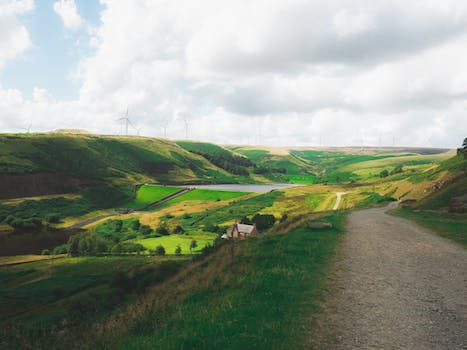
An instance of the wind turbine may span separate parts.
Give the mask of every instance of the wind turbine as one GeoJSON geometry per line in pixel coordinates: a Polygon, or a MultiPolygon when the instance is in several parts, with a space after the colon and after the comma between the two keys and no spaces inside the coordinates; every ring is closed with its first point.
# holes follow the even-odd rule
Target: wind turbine
{"type": "Polygon", "coordinates": [[[121,121],[125,122],[125,135],[128,136],[128,127],[129,125],[133,126],[128,116],[129,109],[128,105],[127,108],[125,116],[118,119],[117,120],[117,121],[121,121]]]}
{"type": "Polygon", "coordinates": [[[29,124],[27,128],[19,128],[26,131],[26,133],[30,133],[30,130],[32,126],[32,124],[29,124]]]}
{"type": "Polygon", "coordinates": [[[185,126],[185,138],[188,139],[188,128],[189,124],[187,119],[185,115],[184,114],[183,118],[185,126]]]}
{"type": "Polygon", "coordinates": [[[164,131],[164,138],[167,138],[167,132],[168,124],[169,124],[168,120],[164,120],[163,124],[161,125],[163,126],[161,126],[164,131]]]}

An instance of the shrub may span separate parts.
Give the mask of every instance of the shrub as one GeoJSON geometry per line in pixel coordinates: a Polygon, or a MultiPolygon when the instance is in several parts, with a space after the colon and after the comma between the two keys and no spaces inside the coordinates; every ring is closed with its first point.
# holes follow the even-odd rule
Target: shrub
{"type": "Polygon", "coordinates": [[[197,247],[197,242],[196,240],[192,240],[190,244],[190,253],[192,253],[192,250],[197,247]]]}
{"type": "Polygon", "coordinates": [[[170,214],[168,214],[164,216],[168,219],[171,219],[175,217],[173,215],[169,213],[170,214]]]}
{"type": "Polygon", "coordinates": [[[253,216],[252,221],[256,226],[258,230],[266,230],[272,227],[274,224],[276,220],[274,216],[275,215],[267,214],[255,214],[257,215],[253,216]]]}
{"type": "Polygon", "coordinates": [[[189,219],[193,217],[189,214],[189,213],[185,213],[182,217],[184,219],[189,219]]]}
{"type": "Polygon", "coordinates": [[[162,225],[160,226],[156,229],[156,233],[160,234],[161,235],[169,235],[170,233],[166,225],[162,225]]]}
{"type": "Polygon", "coordinates": [[[145,236],[150,235],[153,231],[150,227],[146,225],[142,225],[140,228],[141,233],[145,236]]]}
{"type": "Polygon", "coordinates": [[[389,177],[389,173],[388,170],[382,170],[380,173],[380,177],[383,178],[387,177],[388,175],[389,177]]]}
{"type": "Polygon", "coordinates": [[[48,223],[59,223],[61,218],[59,213],[53,213],[51,214],[50,214],[45,217],[45,221],[48,223]]]}
{"type": "Polygon", "coordinates": [[[132,224],[132,229],[136,231],[138,231],[139,230],[141,225],[139,219],[135,220],[132,224]]]}
{"type": "Polygon", "coordinates": [[[279,222],[280,220],[280,224],[281,223],[287,220],[288,218],[288,216],[285,212],[280,219],[279,222]]]}
{"type": "Polygon", "coordinates": [[[177,225],[174,230],[173,232],[176,234],[184,234],[185,232],[185,231],[181,225],[177,225]]]}
{"type": "Polygon", "coordinates": [[[158,245],[155,250],[155,254],[160,256],[164,256],[166,252],[165,253],[165,249],[162,245],[158,245]]]}
{"type": "Polygon", "coordinates": [[[245,215],[242,219],[241,217],[240,223],[242,224],[246,224],[250,225],[254,223],[246,216],[245,215]]]}
{"type": "Polygon", "coordinates": [[[144,246],[138,243],[124,242],[123,243],[119,243],[116,245],[112,247],[111,252],[114,253],[139,253],[145,250],[144,246]]]}
{"type": "Polygon", "coordinates": [[[48,249],[44,249],[41,251],[41,255],[50,255],[50,250],[48,249]]]}
{"type": "Polygon", "coordinates": [[[55,247],[52,251],[52,254],[56,255],[61,254],[66,254],[67,252],[67,245],[65,244],[55,247]]]}

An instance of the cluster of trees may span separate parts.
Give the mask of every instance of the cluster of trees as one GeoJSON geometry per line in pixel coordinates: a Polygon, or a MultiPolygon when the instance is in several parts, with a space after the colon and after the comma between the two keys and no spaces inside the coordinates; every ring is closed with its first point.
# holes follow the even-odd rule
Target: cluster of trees
{"type": "Polygon", "coordinates": [[[241,219],[241,223],[250,225],[255,224],[257,229],[260,231],[268,230],[270,228],[275,224],[276,220],[275,216],[271,214],[255,214],[251,219],[251,220],[247,217],[246,216],[241,219]]]}
{"type": "Polygon", "coordinates": [[[256,166],[253,172],[256,174],[267,174],[276,173],[285,174],[287,173],[287,169],[282,167],[278,168],[269,168],[260,166],[256,166]]]}
{"type": "Polygon", "coordinates": [[[227,154],[218,154],[214,155],[197,150],[192,152],[202,156],[208,160],[213,164],[223,169],[232,174],[237,175],[243,176],[247,176],[250,174],[246,168],[255,166],[255,164],[250,160],[248,158],[234,155],[227,154]]]}
{"type": "Polygon", "coordinates": [[[382,170],[380,173],[380,177],[383,178],[384,178],[390,175],[393,175],[401,173],[404,171],[402,165],[398,165],[391,171],[390,172],[386,169],[382,170]]]}

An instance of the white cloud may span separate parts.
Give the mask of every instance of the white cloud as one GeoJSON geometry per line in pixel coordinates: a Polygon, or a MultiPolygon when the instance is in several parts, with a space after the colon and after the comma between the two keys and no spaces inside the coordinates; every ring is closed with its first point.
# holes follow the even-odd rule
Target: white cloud
{"type": "Polygon", "coordinates": [[[81,29],[85,23],[79,14],[74,0],[59,0],[54,3],[53,8],[55,12],[59,15],[62,21],[65,28],[74,31],[81,29]]]}
{"type": "Polygon", "coordinates": [[[32,0],[14,1],[0,0],[0,70],[8,61],[12,60],[22,53],[31,46],[31,44],[28,32],[25,26],[20,23],[17,17],[32,10],[34,4],[32,0]]]}
{"type": "MultiPolygon", "coordinates": [[[[101,14],[101,26],[89,33],[94,52],[82,59],[75,75],[81,83],[79,100],[70,102],[57,101],[46,91],[37,87],[30,102],[14,91],[0,90],[8,99],[0,108],[12,120],[19,117],[32,119],[42,130],[71,126],[107,133],[117,133],[121,128],[115,120],[130,106],[130,116],[146,135],[163,135],[162,126],[168,124],[168,137],[184,138],[183,115],[189,120],[189,137],[221,143],[263,143],[275,145],[316,145],[320,142],[326,145],[377,144],[392,145],[394,136],[398,145],[457,146],[467,130],[465,115],[467,103],[467,2],[454,0],[372,1],[359,0],[292,1],[252,0],[222,1],[158,0],[120,1],[102,0],[105,7],[101,14]]],[[[80,28],[83,24],[73,1],[60,1],[53,6],[68,29],[80,28]]],[[[17,124],[3,122],[3,127],[15,128],[17,124]]]]}

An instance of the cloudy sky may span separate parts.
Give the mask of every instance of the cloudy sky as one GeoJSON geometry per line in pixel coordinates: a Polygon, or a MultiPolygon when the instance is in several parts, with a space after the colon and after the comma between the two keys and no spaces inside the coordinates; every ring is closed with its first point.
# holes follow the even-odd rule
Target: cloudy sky
{"type": "Polygon", "coordinates": [[[358,145],[456,147],[467,135],[467,1],[463,0],[201,0],[39,0],[0,0],[0,132],[24,132],[30,125],[32,133],[60,128],[80,128],[104,134],[120,134],[124,132],[122,123],[116,120],[128,112],[133,125],[128,132],[141,135],[204,140],[226,144],[305,145],[347,146],[358,145]]]}

